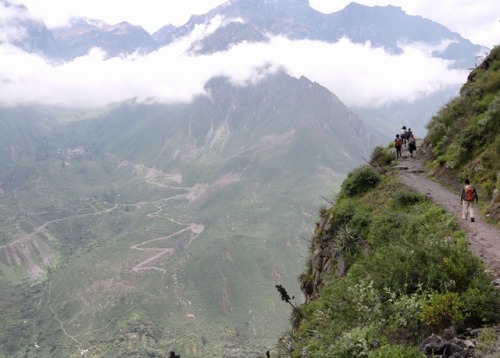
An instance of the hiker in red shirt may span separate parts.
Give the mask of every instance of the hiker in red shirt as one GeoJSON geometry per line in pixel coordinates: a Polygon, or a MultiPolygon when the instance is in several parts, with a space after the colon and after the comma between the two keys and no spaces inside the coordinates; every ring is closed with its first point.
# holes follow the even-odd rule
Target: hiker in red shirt
{"type": "Polygon", "coordinates": [[[462,190],[461,195],[462,214],[462,218],[466,221],[469,215],[472,223],[474,221],[474,201],[478,202],[478,196],[475,188],[470,183],[469,179],[465,179],[464,182],[465,185],[462,190]]]}
{"type": "Polygon", "coordinates": [[[401,151],[402,143],[402,139],[401,139],[399,134],[396,134],[396,137],[394,141],[394,146],[396,150],[396,154],[397,158],[401,157],[401,151]]]}

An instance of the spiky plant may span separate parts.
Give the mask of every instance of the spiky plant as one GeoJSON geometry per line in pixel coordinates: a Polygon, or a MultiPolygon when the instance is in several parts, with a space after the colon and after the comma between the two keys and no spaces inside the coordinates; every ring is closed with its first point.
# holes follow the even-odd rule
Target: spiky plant
{"type": "Polygon", "coordinates": [[[335,237],[332,243],[332,256],[337,260],[341,258],[346,258],[346,256],[351,256],[359,252],[359,250],[363,241],[357,234],[353,228],[347,225],[342,227],[336,232],[335,237]]]}

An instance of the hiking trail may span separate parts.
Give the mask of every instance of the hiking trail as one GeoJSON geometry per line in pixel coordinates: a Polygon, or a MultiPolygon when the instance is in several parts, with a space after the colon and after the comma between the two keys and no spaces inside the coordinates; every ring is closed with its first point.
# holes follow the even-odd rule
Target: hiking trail
{"type": "MultiPolygon", "coordinates": [[[[425,174],[422,153],[420,149],[423,141],[417,139],[417,150],[411,159],[408,149],[403,147],[402,157],[398,159],[398,163],[397,168],[400,169],[400,178],[403,183],[412,189],[439,204],[456,217],[460,228],[466,233],[466,237],[471,251],[475,253],[487,266],[490,273],[493,279],[500,279],[500,229],[488,224],[477,206],[475,209],[475,222],[466,221],[462,219],[462,207],[460,201],[460,192],[451,192],[447,189],[431,179],[425,174]]],[[[480,196],[478,200],[483,200],[480,196]]]]}

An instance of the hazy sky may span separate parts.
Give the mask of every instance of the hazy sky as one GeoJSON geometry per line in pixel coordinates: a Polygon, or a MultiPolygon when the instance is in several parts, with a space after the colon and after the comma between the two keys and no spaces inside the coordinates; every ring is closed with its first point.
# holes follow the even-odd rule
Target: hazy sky
{"type": "MultiPolygon", "coordinates": [[[[315,41],[292,41],[282,38],[273,38],[269,44],[241,44],[228,51],[208,56],[189,56],[186,51],[193,40],[201,38],[223,24],[220,18],[205,26],[196,29],[190,37],[145,56],[134,55],[127,57],[107,59],[99,49],[92,50],[89,54],[59,66],[53,66],[38,56],[27,54],[10,45],[1,45],[3,37],[21,35],[9,26],[9,16],[17,16],[0,6],[0,101],[4,104],[29,103],[33,102],[76,106],[100,106],[111,102],[134,98],[141,100],[156,99],[167,101],[188,101],[196,95],[203,94],[203,86],[213,75],[226,75],[241,85],[257,80],[267,72],[283,67],[292,75],[298,77],[302,75],[327,87],[348,105],[376,105],[399,100],[412,100],[440,89],[463,84],[468,73],[449,69],[447,62],[432,58],[429,53],[434,50],[418,44],[406,44],[402,55],[390,55],[367,44],[361,45],[342,40],[336,44],[328,44],[315,41]]],[[[220,0],[187,0],[177,1],[151,0],[134,1],[120,0],[15,0],[14,2],[25,4],[34,15],[42,19],[50,27],[64,24],[70,16],[84,16],[114,23],[125,21],[142,26],[151,33],[166,24],[180,25],[185,23],[191,14],[201,14],[226,1],[220,0]]],[[[402,7],[407,14],[421,16],[439,22],[477,44],[493,47],[500,38],[499,13],[496,0],[440,0],[370,1],[358,0],[357,2],[370,6],[391,4],[402,7]]],[[[309,0],[312,7],[326,13],[341,10],[350,1],[332,0],[309,0]]]]}

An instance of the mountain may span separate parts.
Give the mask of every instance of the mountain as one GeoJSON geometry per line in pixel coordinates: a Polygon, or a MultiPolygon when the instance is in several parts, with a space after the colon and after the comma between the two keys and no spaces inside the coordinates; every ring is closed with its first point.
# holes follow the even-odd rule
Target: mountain
{"type": "Polygon", "coordinates": [[[0,29],[3,34],[0,38],[0,44],[5,43],[9,43],[29,53],[35,53],[40,55],[51,56],[57,47],[56,42],[51,32],[42,21],[34,17],[24,5],[20,5],[12,4],[4,0],[0,0],[0,7],[7,15],[0,25],[0,29]]]}
{"type": "MultiPolygon", "coordinates": [[[[34,149],[16,160],[12,159],[1,177],[0,215],[2,222],[0,252],[2,326],[9,329],[0,331],[2,353],[13,357],[31,355],[63,357],[88,350],[96,356],[144,355],[175,350],[185,356],[220,356],[238,351],[242,356],[255,356],[271,345],[287,322],[286,311],[274,298],[273,287],[279,283],[292,284],[301,266],[301,253],[305,248],[303,237],[312,223],[310,214],[318,203],[331,196],[346,173],[358,165],[376,141],[364,124],[324,87],[305,78],[294,78],[283,72],[278,72],[256,83],[237,87],[224,77],[214,78],[205,85],[208,95],[199,97],[189,104],[139,104],[132,101],[115,105],[102,111],[81,116],[55,111],[45,131],[14,139],[20,152],[25,146],[34,149]]],[[[3,113],[12,124],[20,115],[14,110],[3,113]]],[[[35,112],[21,114],[26,117],[36,116],[35,112]]]]}
{"type": "MultiPolygon", "coordinates": [[[[408,16],[401,8],[393,6],[378,6],[370,7],[352,3],[341,10],[330,14],[324,14],[311,8],[307,1],[261,0],[241,1],[233,0],[215,8],[205,14],[192,16],[186,24],[179,26],[166,25],[151,35],[142,28],[125,22],[111,25],[99,20],[75,18],[68,26],[48,30],[40,21],[33,18],[25,7],[16,7],[18,14],[15,33],[28,33],[26,37],[7,41],[29,52],[43,54],[52,64],[72,60],[87,53],[94,48],[103,49],[106,58],[137,53],[143,55],[159,49],[181,39],[191,41],[190,55],[208,55],[227,50],[242,43],[264,43],[270,41],[272,37],[279,36],[294,40],[306,40],[336,43],[343,37],[354,43],[370,45],[392,55],[402,54],[404,46],[418,44],[433,49],[430,56],[450,61],[448,68],[467,70],[476,65],[477,56],[487,52],[485,47],[473,43],[442,25],[419,16],[408,16]],[[201,28],[207,28],[203,34],[198,33],[201,28]]],[[[423,136],[426,132],[426,125],[432,115],[458,91],[458,86],[449,86],[436,87],[433,92],[415,100],[402,100],[382,105],[368,105],[355,109],[364,122],[375,131],[395,132],[404,124],[423,136]]],[[[1,4],[15,8],[5,0],[1,4]]],[[[10,29],[13,25],[9,22],[3,25],[10,29]]]]}
{"type": "MultiPolygon", "coordinates": [[[[9,42],[27,51],[42,54],[52,63],[70,61],[89,52],[92,48],[102,48],[106,58],[136,53],[143,55],[159,49],[181,39],[192,41],[189,51],[190,55],[208,55],[227,50],[241,43],[261,43],[270,41],[271,37],[280,36],[295,40],[308,40],[335,43],[344,38],[356,43],[382,49],[387,53],[395,55],[403,53],[403,46],[416,43],[432,49],[431,56],[450,61],[448,68],[453,69],[468,69],[476,66],[477,56],[486,52],[487,48],[472,43],[458,34],[437,23],[419,16],[408,16],[401,8],[393,6],[378,6],[370,7],[352,3],[341,10],[330,14],[324,14],[311,8],[307,1],[293,1],[233,0],[215,8],[205,14],[192,16],[187,23],[181,26],[166,25],[153,34],[149,34],[142,28],[125,22],[111,25],[99,20],[75,19],[67,26],[48,30],[40,21],[33,18],[25,7],[17,7],[19,16],[17,22],[4,24],[7,34],[13,28],[29,35],[9,42]],[[198,34],[201,28],[208,28],[204,34],[198,34]]],[[[416,100],[402,100],[382,105],[366,105],[355,110],[366,123],[371,126],[373,131],[391,133],[400,129],[403,124],[413,129],[416,134],[423,136],[426,132],[426,124],[432,115],[458,91],[458,86],[448,86],[444,88],[435,88],[432,93],[416,100]]],[[[15,7],[2,0],[4,6],[15,7]]],[[[386,134],[386,141],[392,137],[386,134]]]]}
{"type": "Polygon", "coordinates": [[[101,21],[78,18],[74,18],[68,26],[53,29],[53,35],[58,44],[57,58],[67,60],[86,55],[90,49],[97,47],[106,50],[106,57],[113,57],[125,54],[139,53],[146,54],[158,48],[157,44],[146,30],[139,26],[135,26],[127,22],[122,22],[117,24],[111,25],[101,21]]]}
{"type": "Polygon", "coordinates": [[[391,53],[402,53],[401,43],[421,42],[430,45],[437,45],[449,40],[449,43],[443,51],[436,51],[433,55],[440,58],[454,60],[457,67],[466,68],[473,66],[476,55],[486,48],[473,44],[456,33],[452,32],[442,25],[419,16],[409,16],[399,7],[389,5],[384,7],[378,6],[370,7],[354,3],[337,12],[330,14],[324,14],[315,10],[309,6],[308,1],[290,1],[232,0],[203,15],[193,17],[184,25],[177,28],[170,26],[159,29],[152,37],[161,45],[166,45],[179,38],[187,35],[198,25],[205,24],[217,17],[223,17],[222,25],[212,34],[202,39],[194,51],[199,54],[224,50],[243,41],[254,42],[262,42],[272,36],[282,36],[292,39],[307,39],[335,43],[345,36],[353,42],[362,44],[369,42],[375,47],[381,47],[391,53]]]}
{"type": "MultiPolygon", "coordinates": [[[[403,45],[411,43],[419,43],[438,48],[431,53],[433,57],[452,61],[449,67],[467,69],[475,66],[477,54],[488,52],[485,47],[473,44],[456,33],[433,21],[417,16],[407,15],[400,7],[390,6],[379,6],[369,7],[352,2],[342,10],[329,14],[323,14],[311,8],[306,1],[242,1],[229,1],[203,15],[192,17],[185,25],[175,28],[170,26],[162,28],[152,35],[160,45],[166,45],[190,33],[196,26],[217,21],[221,24],[215,31],[193,43],[191,50],[194,54],[209,54],[220,51],[224,51],[244,41],[252,43],[269,41],[272,36],[282,36],[292,39],[301,40],[305,39],[335,43],[345,36],[353,43],[368,44],[392,54],[401,54],[403,45]]],[[[388,133],[395,133],[404,125],[413,128],[414,132],[421,136],[425,135],[427,122],[436,111],[457,92],[458,87],[438,90],[417,101],[401,101],[380,106],[369,106],[356,111],[373,130],[388,133]]]]}
{"type": "Polygon", "coordinates": [[[87,53],[91,48],[98,47],[103,49],[110,57],[137,52],[146,53],[153,51],[191,33],[196,26],[208,24],[215,19],[221,19],[221,24],[215,31],[193,44],[193,51],[198,54],[206,54],[225,50],[243,41],[254,42],[267,42],[270,36],[282,36],[292,39],[306,39],[335,43],[345,36],[356,44],[370,42],[372,46],[384,48],[388,52],[396,54],[402,52],[401,44],[414,42],[434,46],[444,43],[448,43],[444,49],[434,51],[433,56],[454,61],[454,66],[461,68],[469,68],[473,66],[476,55],[487,50],[482,46],[473,44],[456,33],[437,23],[419,16],[407,15],[401,8],[389,5],[369,7],[352,2],[342,10],[329,14],[323,14],[310,7],[308,1],[302,0],[289,1],[283,0],[266,1],[258,0],[234,0],[226,2],[203,15],[192,16],[186,24],[178,27],[167,25],[150,35],[143,28],[124,22],[112,25],[99,20],[76,18],[67,26],[48,30],[44,24],[30,15],[28,9],[21,5],[12,5],[3,0],[2,5],[8,8],[14,7],[19,14],[17,24],[4,24],[22,29],[27,33],[23,41],[13,40],[13,44],[29,52],[43,53],[55,60],[69,60],[87,53]]]}

